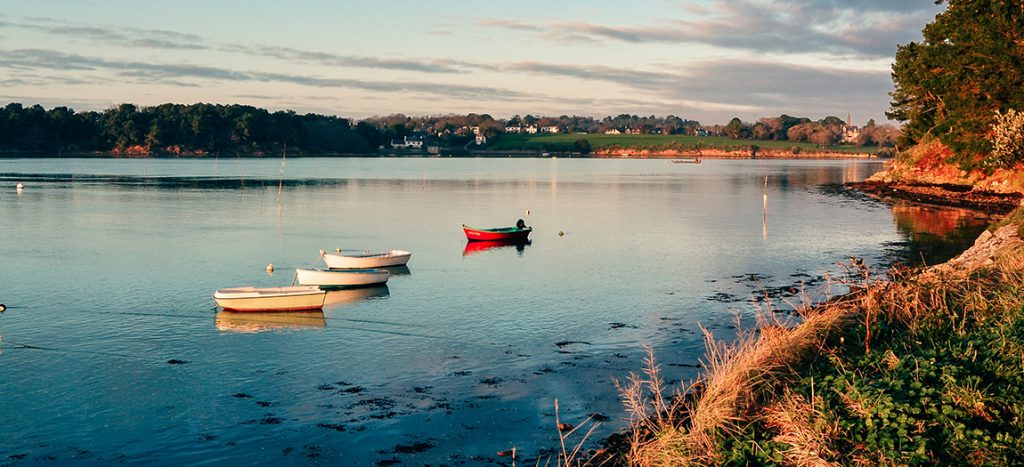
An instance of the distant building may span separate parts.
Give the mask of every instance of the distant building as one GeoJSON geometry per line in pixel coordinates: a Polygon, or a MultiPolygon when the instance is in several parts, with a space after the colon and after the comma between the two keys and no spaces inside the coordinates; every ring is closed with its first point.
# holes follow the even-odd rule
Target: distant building
{"type": "Polygon", "coordinates": [[[479,126],[473,126],[469,128],[473,134],[478,136],[479,135],[481,134],[481,130],[479,126]]]}
{"type": "Polygon", "coordinates": [[[517,125],[515,126],[506,126],[505,128],[505,132],[508,133],[520,133],[523,131],[523,127],[521,125],[517,125]]]}
{"type": "Polygon", "coordinates": [[[486,144],[487,140],[486,136],[482,134],[477,134],[475,137],[475,143],[478,145],[482,145],[486,144]]]}
{"type": "Polygon", "coordinates": [[[525,128],[525,132],[529,134],[536,134],[538,131],[538,127],[532,125],[525,128]]]}
{"type": "Polygon", "coordinates": [[[398,140],[392,139],[390,143],[391,147],[395,149],[421,149],[424,144],[423,138],[419,137],[403,137],[403,140],[398,140]]]}
{"type": "Polygon", "coordinates": [[[841,143],[848,143],[855,144],[859,138],[861,132],[859,127],[852,124],[852,114],[848,112],[848,116],[846,124],[843,128],[843,131],[841,139],[841,143]]]}
{"type": "Polygon", "coordinates": [[[844,127],[844,129],[841,140],[842,143],[846,143],[855,144],[860,137],[861,131],[859,127],[855,126],[848,126],[850,125],[844,127]]]}
{"type": "Polygon", "coordinates": [[[549,133],[556,134],[561,132],[561,130],[557,125],[554,125],[550,126],[545,126],[540,128],[540,131],[544,133],[549,133]]]}
{"type": "Polygon", "coordinates": [[[618,135],[622,133],[619,129],[615,128],[614,128],[604,131],[604,134],[613,135],[618,135]]]}

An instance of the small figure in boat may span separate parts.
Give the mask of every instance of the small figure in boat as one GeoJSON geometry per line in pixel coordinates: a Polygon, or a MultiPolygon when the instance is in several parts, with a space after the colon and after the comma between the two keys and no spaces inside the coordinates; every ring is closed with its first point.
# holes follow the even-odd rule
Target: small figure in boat
{"type": "Polygon", "coordinates": [[[517,222],[516,224],[516,228],[521,230],[526,228],[526,225],[524,220],[520,218],[517,222]]]}

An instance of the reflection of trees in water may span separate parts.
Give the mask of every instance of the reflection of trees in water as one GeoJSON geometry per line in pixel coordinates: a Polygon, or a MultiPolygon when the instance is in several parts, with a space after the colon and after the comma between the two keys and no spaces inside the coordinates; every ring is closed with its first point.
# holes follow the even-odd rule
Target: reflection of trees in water
{"type": "Polygon", "coordinates": [[[986,215],[965,209],[926,206],[904,205],[894,205],[893,216],[898,230],[905,235],[908,240],[907,248],[899,252],[893,260],[914,264],[935,264],[943,262],[960,253],[973,244],[974,240],[988,227],[992,219],[986,215]]]}

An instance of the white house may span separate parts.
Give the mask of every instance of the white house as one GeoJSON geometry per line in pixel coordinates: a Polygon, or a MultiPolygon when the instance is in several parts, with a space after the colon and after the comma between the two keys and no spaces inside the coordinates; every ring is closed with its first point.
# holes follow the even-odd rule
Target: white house
{"type": "Polygon", "coordinates": [[[481,134],[481,130],[479,126],[473,126],[469,128],[471,130],[473,134],[478,136],[481,134]]]}
{"type": "Polygon", "coordinates": [[[486,144],[487,140],[486,136],[482,134],[477,134],[475,137],[475,142],[477,145],[481,145],[486,144]]]}
{"type": "Polygon", "coordinates": [[[515,126],[506,126],[505,128],[505,132],[508,133],[520,133],[523,131],[523,127],[519,125],[515,126]]]}
{"type": "Polygon", "coordinates": [[[529,134],[536,134],[538,131],[538,127],[532,125],[525,128],[525,132],[529,134]]]}
{"type": "Polygon", "coordinates": [[[550,126],[541,127],[540,130],[543,133],[550,133],[555,134],[560,133],[560,129],[557,125],[554,125],[550,126]]]}
{"type": "Polygon", "coordinates": [[[613,128],[608,130],[607,130],[603,133],[605,134],[614,135],[618,135],[622,133],[619,129],[615,128],[613,128]]]}
{"type": "Polygon", "coordinates": [[[844,129],[841,140],[842,143],[847,143],[856,144],[861,132],[859,127],[850,125],[846,125],[844,129]]]}
{"type": "Polygon", "coordinates": [[[404,137],[401,141],[393,139],[390,144],[392,148],[399,149],[422,149],[424,142],[421,138],[416,138],[404,137]]]}

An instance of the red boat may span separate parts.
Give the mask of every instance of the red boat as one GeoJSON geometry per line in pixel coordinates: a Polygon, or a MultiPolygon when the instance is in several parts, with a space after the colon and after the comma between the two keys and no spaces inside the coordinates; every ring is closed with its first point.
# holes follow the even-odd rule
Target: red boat
{"type": "Polygon", "coordinates": [[[478,229],[467,226],[463,224],[463,229],[467,238],[470,242],[481,241],[523,242],[527,241],[529,235],[532,231],[532,227],[517,228],[519,227],[512,227],[485,229],[478,229]]]}

